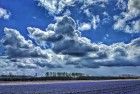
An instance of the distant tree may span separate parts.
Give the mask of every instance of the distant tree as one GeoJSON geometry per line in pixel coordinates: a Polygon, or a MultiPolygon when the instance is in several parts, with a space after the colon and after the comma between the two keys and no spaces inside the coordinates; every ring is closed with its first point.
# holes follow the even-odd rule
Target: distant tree
{"type": "Polygon", "coordinates": [[[37,73],[36,72],[34,76],[37,77],[37,73]]]}
{"type": "Polygon", "coordinates": [[[60,77],[61,76],[61,72],[57,72],[57,76],[60,77]]]}
{"type": "Polygon", "coordinates": [[[53,77],[56,77],[57,75],[56,71],[55,73],[54,71],[52,74],[53,77]]]}
{"type": "Polygon", "coordinates": [[[9,71],[9,76],[12,77],[14,75],[10,72],[9,71]]]}
{"type": "Polygon", "coordinates": [[[45,76],[48,77],[50,76],[49,73],[50,72],[46,72],[45,76]]]}

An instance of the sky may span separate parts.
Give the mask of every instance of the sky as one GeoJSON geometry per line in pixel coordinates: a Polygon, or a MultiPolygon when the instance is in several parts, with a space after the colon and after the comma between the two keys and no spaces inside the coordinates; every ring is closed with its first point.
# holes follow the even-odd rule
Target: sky
{"type": "Polygon", "coordinates": [[[80,72],[91,75],[104,75],[102,76],[127,74],[136,75],[140,75],[140,0],[0,0],[0,74],[8,74],[10,73],[18,75],[32,75],[37,74],[41,76],[49,71],[62,72],[80,72]]]}

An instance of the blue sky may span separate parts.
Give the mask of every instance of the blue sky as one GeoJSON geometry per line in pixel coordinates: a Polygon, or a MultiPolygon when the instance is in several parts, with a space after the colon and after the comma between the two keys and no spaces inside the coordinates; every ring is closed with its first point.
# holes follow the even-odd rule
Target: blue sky
{"type": "Polygon", "coordinates": [[[85,73],[99,75],[118,75],[128,73],[136,75],[139,75],[140,58],[139,50],[140,52],[140,15],[139,17],[140,11],[140,4],[139,0],[98,0],[100,1],[92,0],[51,0],[53,1],[45,0],[0,0],[0,34],[1,44],[0,51],[1,55],[0,60],[0,71],[4,71],[3,74],[11,72],[17,74],[22,74],[21,71],[28,71],[32,70],[34,74],[38,70],[38,74],[48,71],[66,71],[70,72],[69,68],[73,68],[74,71],[81,71],[85,73]],[[12,68],[16,65],[16,69],[12,68]],[[106,72],[103,71],[106,70],[106,72]]]}

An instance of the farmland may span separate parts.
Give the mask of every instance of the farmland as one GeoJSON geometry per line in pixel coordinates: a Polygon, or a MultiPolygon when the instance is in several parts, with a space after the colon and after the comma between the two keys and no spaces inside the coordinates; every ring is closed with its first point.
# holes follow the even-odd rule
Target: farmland
{"type": "Polygon", "coordinates": [[[109,81],[103,80],[105,81],[64,81],[46,82],[22,82],[20,83],[16,82],[10,83],[1,83],[0,86],[0,94],[140,94],[140,80],[115,80],[109,81]]]}

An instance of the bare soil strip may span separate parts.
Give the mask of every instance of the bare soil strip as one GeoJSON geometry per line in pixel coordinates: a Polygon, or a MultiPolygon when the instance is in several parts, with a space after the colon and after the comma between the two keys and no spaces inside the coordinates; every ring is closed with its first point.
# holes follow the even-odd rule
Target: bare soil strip
{"type": "Polygon", "coordinates": [[[102,82],[115,81],[129,81],[140,80],[140,79],[122,79],[118,80],[75,80],[61,81],[24,81],[26,82],[22,81],[21,82],[19,81],[15,81],[11,82],[11,81],[6,82],[8,81],[4,82],[0,82],[0,86],[3,85],[26,85],[39,84],[49,84],[62,83],[77,83],[81,82],[79,83],[84,82],[82,83],[87,82],[102,82]]]}

